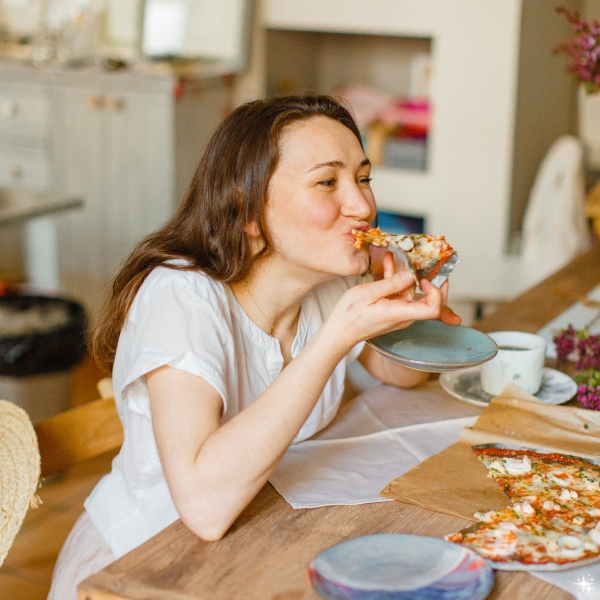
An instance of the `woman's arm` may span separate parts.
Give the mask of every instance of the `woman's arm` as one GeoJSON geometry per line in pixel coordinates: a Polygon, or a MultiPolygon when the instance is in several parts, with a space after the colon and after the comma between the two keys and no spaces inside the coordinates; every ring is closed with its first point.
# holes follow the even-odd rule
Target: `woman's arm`
{"type": "Polygon", "coordinates": [[[318,332],[295,360],[289,364],[263,394],[226,424],[220,426],[222,400],[214,388],[201,378],[170,367],[159,368],[146,376],[151,402],[154,430],[160,457],[173,500],[183,521],[199,537],[206,540],[220,539],[242,511],[262,487],[310,413],[341,356],[327,336],[318,332]]]}
{"type": "Polygon", "coordinates": [[[359,355],[358,360],[372,376],[385,384],[392,385],[403,388],[408,388],[417,386],[426,382],[429,378],[430,373],[405,367],[376,351],[371,347],[367,345],[359,355]]]}
{"type": "Polygon", "coordinates": [[[262,487],[315,405],[328,379],[339,362],[359,340],[405,326],[417,319],[438,318],[442,305],[442,293],[436,287],[424,285],[424,297],[410,302],[397,295],[413,283],[409,274],[399,273],[387,279],[354,287],[344,294],[324,324],[296,358],[289,363],[271,385],[249,406],[224,425],[220,426],[221,399],[213,388],[201,378],[169,367],[160,368],[146,375],[150,398],[156,442],[167,481],[175,504],[183,520],[194,533],[206,540],[220,539],[237,517],[262,487]]]}

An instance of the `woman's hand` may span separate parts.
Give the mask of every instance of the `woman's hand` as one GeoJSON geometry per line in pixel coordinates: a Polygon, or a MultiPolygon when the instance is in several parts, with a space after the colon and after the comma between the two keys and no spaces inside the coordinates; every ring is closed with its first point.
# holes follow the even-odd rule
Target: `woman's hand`
{"type": "Polygon", "coordinates": [[[414,280],[408,271],[403,270],[377,281],[355,286],[343,295],[326,321],[324,327],[340,346],[340,350],[343,356],[358,342],[396,329],[407,327],[416,320],[437,319],[441,317],[443,302],[443,292],[428,282],[423,286],[423,295],[415,299],[411,298],[414,291],[414,280]]]}
{"type": "Polygon", "coordinates": [[[426,280],[421,280],[422,295],[415,296],[415,284],[411,273],[406,268],[397,272],[391,253],[386,253],[384,260],[384,279],[356,286],[343,295],[327,320],[325,324],[330,333],[341,343],[346,345],[348,350],[358,342],[393,330],[407,327],[416,320],[439,319],[450,325],[460,324],[460,318],[446,305],[448,290],[447,281],[440,289],[426,280]]]}
{"type": "MultiPolygon", "coordinates": [[[[441,310],[439,319],[449,325],[459,325],[462,319],[447,306],[448,290],[448,283],[447,281],[439,288],[442,294],[443,304],[441,310]]],[[[394,275],[397,270],[392,252],[386,252],[383,259],[383,270],[384,278],[388,278],[394,275]]],[[[409,288],[398,295],[404,298],[414,298],[416,286],[414,284],[409,288]]],[[[402,263],[400,270],[409,272],[406,264],[402,263]]],[[[431,285],[429,281],[425,280],[425,285],[431,285]]]]}

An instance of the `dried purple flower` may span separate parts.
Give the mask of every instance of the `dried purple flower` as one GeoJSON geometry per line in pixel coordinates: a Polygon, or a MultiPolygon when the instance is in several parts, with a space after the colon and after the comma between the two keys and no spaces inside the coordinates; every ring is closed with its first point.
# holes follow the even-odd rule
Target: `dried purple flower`
{"type": "Polygon", "coordinates": [[[560,331],[554,336],[553,341],[556,347],[557,359],[557,364],[563,364],[567,362],[569,356],[575,349],[575,340],[576,332],[572,325],[570,325],[565,329],[560,331]]]}
{"type": "Polygon", "coordinates": [[[577,399],[582,405],[585,408],[593,410],[600,410],[600,385],[595,386],[589,385],[580,385],[578,388],[577,399]]]}
{"type": "Polygon", "coordinates": [[[577,34],[569,40],[561,43],[554,49],[554,53],[564,53],[573,60],[567,67],[567,72],[571,74],[577,82],[583,83],[587,92],[592,93],[600,90],[600,63],[599,59],[600,45],[600,21],[595,20],[581,19],[579,11],[572,11],[562,6],[555,9],[557,13],[564,15],[571,27],[577,34]]]}
{"type": "Polygon", "coordinates": [[[567,361],[570,354],[575,351],[577,356],[575,369],[583,372],[576,374],[575,378],[579,385],[577,393],[577,400],[586,408],[594,410],[600,410],[600,335],[591,335],[587,329],[575,330],[571,324],[566,328],[558,332],[553,339],[556,347],[557,359],[557,365],[563,364],[567,361]]]}

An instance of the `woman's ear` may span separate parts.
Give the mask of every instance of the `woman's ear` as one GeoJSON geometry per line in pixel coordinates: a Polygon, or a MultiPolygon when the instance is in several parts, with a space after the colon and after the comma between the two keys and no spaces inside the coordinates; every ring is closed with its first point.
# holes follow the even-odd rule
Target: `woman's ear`
{"type": "Polygon", "coordinates": [[[251,221],[244,226],[244,230],[250,237],[255,238],[260,238],[262,237],[258,226],[256,222],[255,221],[251,221]]]}
{"type": "MultiPolygon", "coordinates": [[[[257,223],[253,219],[244,225],[244,230],[246,234],[253,238],[260,238],[262,237],[257,223]]],[[[235,186],[235,191],[240,211],[243,213],[244,210],[243,205],[243,199],[241,186],[235,186]]]]}

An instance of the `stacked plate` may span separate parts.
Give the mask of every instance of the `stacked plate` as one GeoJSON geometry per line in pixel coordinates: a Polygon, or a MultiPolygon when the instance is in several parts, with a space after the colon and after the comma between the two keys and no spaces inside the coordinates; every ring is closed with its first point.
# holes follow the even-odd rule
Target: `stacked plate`
{"type": "Polygon", "coordinates": [[[329,548],[315,558],[309,568],[309,577],[314,588],[324,598],[332,600],[482,600],[490,593],[494,582],[493,571],[486,561],[470,549],[437,538],[392,533],[371,535],[352,539],[329,548]]]}

